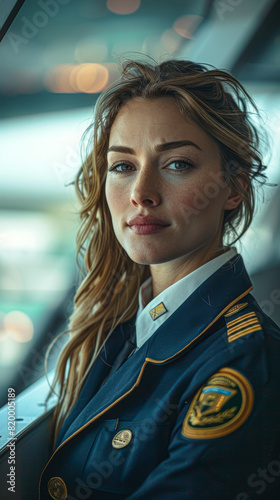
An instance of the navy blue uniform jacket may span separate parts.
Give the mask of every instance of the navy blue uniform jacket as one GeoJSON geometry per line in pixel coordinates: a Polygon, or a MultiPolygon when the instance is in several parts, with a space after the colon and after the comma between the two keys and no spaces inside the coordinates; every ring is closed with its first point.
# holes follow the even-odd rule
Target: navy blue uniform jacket
{"type": "Polygon", "coordinates": [[[109,339],[89,374],[78,399],[63,425],[53,454],[42,473],[39,486],[40,500],[60,499],[77,500],[116,500],[125,498],[129,500],[223,500],[280,499],[280,362],[279,355],[280,328],[264,314],[251,294],[252,286],[241,257],[237,255],[206,280],[176,311],[137,352],[133,355],[100,387],[130,331],[131,323],[120,325],[109,339]]]}

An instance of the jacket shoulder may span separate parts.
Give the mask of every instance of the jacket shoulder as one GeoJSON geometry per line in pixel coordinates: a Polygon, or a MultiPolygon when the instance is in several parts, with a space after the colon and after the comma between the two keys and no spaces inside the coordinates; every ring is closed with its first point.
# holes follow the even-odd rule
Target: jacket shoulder
{"type": "Polygon", "coordinates": [[[263,338],[271,336],[278,338],[280,341],[280,329],[273,321],[273,320],[262,311],[259,305],[252,295],[248,295],[245,300],[240,301],[232,307],[224,314],[224,318],[226,326],[227,343],[231,344],[239,339],[252,339],[252,334],[255,334],[253,338],[263,338]]]}

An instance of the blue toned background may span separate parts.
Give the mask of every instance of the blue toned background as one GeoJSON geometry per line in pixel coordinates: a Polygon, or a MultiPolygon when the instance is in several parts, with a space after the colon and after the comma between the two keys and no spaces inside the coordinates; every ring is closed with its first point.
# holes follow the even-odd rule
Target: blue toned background
{"type": "MultiPolygon", "coordinates": [[[[37,0],[26,0],[23,4],[0,44],[0,270],[0,407],[7,402],[6,387],[13,386],[18,394],[43,375],[45,351],[50,342],[66,328],[67,319],[71,313],[73,296],[79,278],[75,262],[75,235],[78,224],[78,206],[71,183],[80,164],[82,134],[91,121],[94,104],[100,92],[119,76],[117,64],[120,57],[136,57],[140,53],[149,55],[160,61],[169,58],[181,58],[208,63],[230,71],[245,85],[263,112],[264,126],[270,133],[272,140],[269,156],[268,178],[270,182],[279,183],[280,173],[280,28],[279,24],[280,2],[269,0],[215,0],[171,0],[163,2],[159,0],[37,0]]],[[[279,225],[280,203],[279,186],[261,189],[255,221],[238,246],[255,285],[255,293],[266,313],[280,323],[280,234],[279,225]]],[[[53,368],[63,339],[50,355],[49,369],[53,368]]],[[[17,2],[2,2],[0,6],[0,25],[4,18],[6,6],[17,2]]]]}

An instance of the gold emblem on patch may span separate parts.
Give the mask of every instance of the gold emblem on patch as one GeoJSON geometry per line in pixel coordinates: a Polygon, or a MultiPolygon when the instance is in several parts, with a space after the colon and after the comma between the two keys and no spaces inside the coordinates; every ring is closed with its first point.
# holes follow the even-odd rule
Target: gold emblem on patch
{"type": "Polygon", "coordinates": [[[240,303],[242,304],[237,304],[230,308],[228,311],[224,316],[226,317],[230,317],[230,316],[235,314],[248,306],[248,303],[240,303]]]}
{"type": "Polygon", "coordinates": [[[121,430],[123,431],[119,431],[114,437],[112,441],[112,446],[115,448],[122,448],[128,445],[130,442],[132,438],[132,432],[129,430],[121,430]]]}
{"type": "Polygon", "coordinates": [[[232,432],[238,428],[246,421],[252,410],[254,397],[252,388],[248,380],[239,372],[230,368],[223,368],[213,375],[197,393],[194,398],[183,422],[182,431],[183,436],[195,439],[210,439],[226,435],[232,432]]]}
{"type": "Polygon", "coordinates": [[[167,312],[167,310],[164,305],[162,301],[160,304],[159,304],[155,307],[149,311],[150,314],[153,320],[154,320],[161,316],[167,312]]]}
{"type": "Polygon", "coordinates": [[[48,482],[48,492],[51,497],[55,500],[65,500],[67,497],[67,489],[65,484],[63,480],[59,477],[52,477],[48,482]]]}

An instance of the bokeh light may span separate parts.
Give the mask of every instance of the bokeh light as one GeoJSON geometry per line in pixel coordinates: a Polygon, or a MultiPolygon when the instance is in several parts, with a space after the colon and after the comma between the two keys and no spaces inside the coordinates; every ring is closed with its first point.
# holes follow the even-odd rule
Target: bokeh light
{"type": "Polygon", "coordinates": [[[71,72],[76,65],[65,64],[56,66],[50,70],[47,74],[45,78],[45,84],[48,90],[50,90],[55,93],[71,93],[75,92],[70,82],[70,76],[71,72]]]}
{"type": "Polygon", "coordinates": [[[86,93],[98,93],[102,91],[108,83],[109,77],[109,72],[106,66],[94,63],[83,63],[85,64],[71,65],[59,65],[54,68],[46,75],[45,82],[47,88],[53,92],[60,93],[75,93],[79,92],[86,93]]]}
{"type": "Polygon", "coordinates": [[[6,340],[8,338],[8,334],[6,330],[5,331],[4,322],[5,315],[4,313],[0,311],[0,342],[6,340]]]}
{"type": "Polygon", "coordinates": [[[7,366],[8,374],[12,363],[16,367],[22,359],[22,353],[24,350],[27,355],[29,346],[28,344],[23,345],[23,344],[16,342],[10,337],[7,335],[5,341],[1,343],[0,356],[0,363],[2,370],[2,379],[4,374],[2,369],[7,366]]]}
{"type": "Polygon", "coordinates": [[[108,70],[105,66],[97,64],[82,64],[79,69],[76,75],[76,83],[78,88],[80,92],[91,93],[97,93],[102,91],[106,85],[109,78],[109,74],[108,70]]]}
{"type": "Polygon", "coordinates": [[[32,339],[34,331],[34,327],[32,321],[29,316],[25,313],[21,311],[14,310],[6,314],[3,319],[3,324],[4,330],[8,336],[17,342],[28,342],[32,339]]]}
{"type": "Polygon", "coordinates": [[[111,11],[117,14],[124,15],[130,14],[135,12],[140,6],[141,2],[140,0],[107,0],[107,8],[111,11]]]}
{"type": "Polygon", "coordinates": [[[194,15],[184,15],[186,16],[179,17],[174,23],[173,27],[176,32],[177,33],[181,36],[185,38],[191,39],[192,38],[194,33],[200,24],[202,22],[203,18],[202,16],[194,15]]]}

